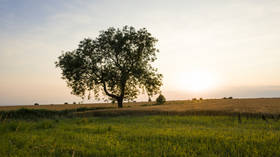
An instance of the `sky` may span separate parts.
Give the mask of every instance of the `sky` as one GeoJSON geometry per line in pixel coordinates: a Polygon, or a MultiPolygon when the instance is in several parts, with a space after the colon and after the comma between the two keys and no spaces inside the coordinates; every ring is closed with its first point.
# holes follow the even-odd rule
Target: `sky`
{"type": "MultiPolygon", "coordinates": [[[[97,37],[100,31],[112,27],[120,28],[125,25],[132,26],[137,29],[145,27],[152,35],[158,39],[157,48],[161,51],[157,54],[158,58],[154,64],[164,76],[163,81],[162,92],[168,100],[189,99],[193,97],[218,98],[231,96],[240,98],[253,97],[280,97],[280,91],[280,0],[274,0],[175,0],[110,0],[22,0],[0,0],[0,105],[24,105],[37,103],[46,104],[82,101],[79,97],[70,94],[71,90],[61,78],[61,70],[56,68],[54,63],[59,55],[64,51],[74,50],[80,41],[87,37],[93,38],[97,37]]],[[[142,95],[137,100],[147,100],[148,98],[142,95]]]]}

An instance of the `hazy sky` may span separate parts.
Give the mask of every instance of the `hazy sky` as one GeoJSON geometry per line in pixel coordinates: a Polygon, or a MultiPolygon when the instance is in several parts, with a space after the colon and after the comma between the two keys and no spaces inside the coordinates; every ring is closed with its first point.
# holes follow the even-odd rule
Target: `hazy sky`
{"type": "MultiPolygon", "coordinates": [[[[79,101],[79,98],[70,94],[70,90],[66,85],[65,81],[61,79],[60,69],[55,68],[54,63],[63,50],[72,50],[77,48],[78,42],[86,37],[96,38],[100,30],[104,30],[110,27],[120,27],[127,25],[139,28],[146,27],[159,41],[157,46],[160,51],[155,65],[164,76],[162,91],[168,99],[187,99],[193,97],[222,97],[226,96],[241,97],[276,97],[280,95],[280,0],[185,0],[152,0],[143,0],[139,1],[127,0],[48,0],[0,0],[0,105],[5,105],[43,103],[58,103],[79,101]]],[[[148,99],[141,96],[142,101],[148,99]]]]}

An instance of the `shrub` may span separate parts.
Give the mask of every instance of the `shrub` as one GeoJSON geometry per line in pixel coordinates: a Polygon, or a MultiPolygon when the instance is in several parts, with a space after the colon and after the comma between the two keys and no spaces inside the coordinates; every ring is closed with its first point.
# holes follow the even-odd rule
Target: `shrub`
{"type": "Polygon", "coordinates": [[[151,98],[149,96],[148,102],[152,102],[151,98]]]}
{"type": "Polygon", "coordinates": [[[157,98],[156,100],[157,104],[162,104],[166,102],[166,99],[165,98],[161,93],[157,98]]]}
{"type": "Polygon", "coordinates": [[[76,104],[76,102],[73,102],[73,104],[76,104]]]}
{"type": "Polygon", "coordinates": [[[198,99],[201,100],[203,100],[203,98],[198,99]]]}
{"type": "Polygon", "coordinates": [[[39,103],[34,103],[35,106],[39,106],[39,103]]]}
{"type": "Polygon", "coordinates": [[[233,99],[233,97],[227,97],[229,98],[225,97],[222,99],[233,99]]]}
{"type": "Polygon", "coordinates": [[[68,104],[66,101],[64,104],[68,104]]]}
{"type": "Polygon", "coordinates": [[[194,101],[198,100],[196,98],[192,98],[193,102],[194,101]]]}

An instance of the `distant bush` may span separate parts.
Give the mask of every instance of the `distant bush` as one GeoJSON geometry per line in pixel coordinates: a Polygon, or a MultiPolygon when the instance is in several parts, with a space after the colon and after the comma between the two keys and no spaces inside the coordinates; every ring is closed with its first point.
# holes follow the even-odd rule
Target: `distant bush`
{"type": "Polygon", "coordinates": [[[151,98],[149,96],[148,101],[148,102],[152,102],[151,98]]]}
{"type": "Polygon", "coordinates": [[[68,104],[66,101],[64,104],[68,104]]]}
{"type": "Polygon", "coordinates": [[[228,97],[223,97],[223,99],[233,99],[233,97],[230,97],[226,98],[228,97]]]}
{"type": "Polygon", "coordinates": [[[76,102],[73,102],[73,104],[76,104],[76,102]]]}
{"type": "Polygon", "coordinates": [[[39,106],[39,103],[34,103],[35,106],[39,106]]]}
{"type": "Polygon", "coordinates": [[[198,99],[201,100],[203,100],[203,98],[198,99]]]}
{"type": "Polygon", "coordinates": [[[198,100],[196,98],[192,98],[193,102],[194,101],[198,100]]]}
{"type": "Polygon", "coordinates": [[[166,102],[166,99],[165,98],[161,93],[157,98],[156,100],[157,104],[162,104],[166,102]]]}

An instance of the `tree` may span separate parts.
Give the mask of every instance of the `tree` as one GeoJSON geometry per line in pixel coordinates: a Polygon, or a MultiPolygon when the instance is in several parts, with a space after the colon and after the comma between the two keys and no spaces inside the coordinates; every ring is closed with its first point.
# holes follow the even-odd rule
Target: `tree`
{"type": "Polygon", "coordinates": [[[72,51],[68,51],[59,56],[57,62],[55,63],[57,67],[61,68],[62,72],[62,78],[66,80],[68,86],[72,88],[72,94],[79,96],[83,98],[88,94],[89,100],[92,92],[96,99],[98,99],[101,93],[118,102],[118,107],[123,107],[123,100],[134,100],[140,93],[140,91],[147,93],[149,97],[154,95],[160,92],[160,88],[162,85],[162,74],[157,73],[157,69],[152,67],[151,63],[156,60],[156,53],[159,52],[155,47],[157,40],[144,28],[137,30],[133,27],[124,26],[122,29],[116,29],[112,27],[105,31],[101,31],[98,37],[94,39],[87,38],[79,42],[78,48],[72,51]]]}

